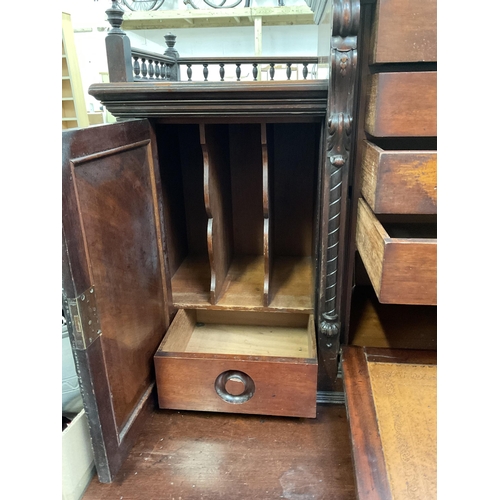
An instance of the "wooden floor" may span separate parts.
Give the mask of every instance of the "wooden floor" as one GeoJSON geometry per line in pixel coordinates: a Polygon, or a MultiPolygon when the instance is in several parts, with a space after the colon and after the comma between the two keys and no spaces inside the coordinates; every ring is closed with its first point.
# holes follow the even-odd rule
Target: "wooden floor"
{"type": "Polygon", "coordinates": [[[119,500],[208,499],[260,499],[318,500],[322,499],[355,500],[353,469],[345,406],[333,405],[318,405],[318,415],[316,419],[270,417],[177,411],[156,411],[148,421],[141,435],[113,484],[101,484],[94,477],[82,500],[115,499],[119,500]]]}

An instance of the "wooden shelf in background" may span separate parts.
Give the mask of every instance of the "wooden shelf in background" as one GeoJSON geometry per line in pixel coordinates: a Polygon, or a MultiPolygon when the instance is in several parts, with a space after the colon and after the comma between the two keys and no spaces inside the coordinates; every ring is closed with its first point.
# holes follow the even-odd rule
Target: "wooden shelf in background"
{"type": "Polygon", "coordinates": [[[66,130],[65,122],[68,121],[66,104],[72,101],[73,105],[73,111],[76,116],[70,121],[77,121],[77,128],[87,127],[89,124],[78,62],[71,19],[70,15],[63,12],[62,15],[62,98],[63,104],[62,117],[62,129],[66,130]]]}

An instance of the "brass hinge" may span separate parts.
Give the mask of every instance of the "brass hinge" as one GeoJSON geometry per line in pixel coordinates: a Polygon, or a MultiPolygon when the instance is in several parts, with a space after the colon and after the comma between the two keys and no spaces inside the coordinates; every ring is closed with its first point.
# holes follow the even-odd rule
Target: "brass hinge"
{"type": "Polygon", "coordinates": [[[96,298],[95,287],[93,286],[74,299],[67,299],[69,314],[67,321],[69,327],[73,333],[76,349],[81,350],[85,350],[102,334],[100,324],[96,303],[96,298]]]}

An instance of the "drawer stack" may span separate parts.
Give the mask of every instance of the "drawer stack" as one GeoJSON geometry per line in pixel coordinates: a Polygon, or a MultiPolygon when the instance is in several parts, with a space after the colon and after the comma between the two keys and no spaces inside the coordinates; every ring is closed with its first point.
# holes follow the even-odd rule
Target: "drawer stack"
{"type": "Polygon", "coordinates": [[[437,265],[437,217],[436,86],[436,0],[400,2],[396,0],[379,0],[375,7],[368,46],[368,68],[364,76],[364,135],[358,145],[359,192],[355,240],[357,249],[379,301],[386,304],[437,305],[436,269],[437,265]]]}
{"type": "Polygon", "coordinates": [[[349,335],[342,353],[342,371],[350,431],[357,498],[363,500],[374,498],[435,498],[436,470],[435,420],[437,325],[437,114],[436,0],[377,0],[365,5],[361,24],[363,37],[360,66],[359,118],[356,143],[350,254],[353,284],[349,316],[349,335]],[[412,423],[403,431],[402,421],[408,422],[416,415],[426,420],[426,424],[412,423]],[[410,379],[418,381],[413,389],[409,384],[410,379]],[[412,435],[417,429],[422,433],[418,436],[412,435]]]}

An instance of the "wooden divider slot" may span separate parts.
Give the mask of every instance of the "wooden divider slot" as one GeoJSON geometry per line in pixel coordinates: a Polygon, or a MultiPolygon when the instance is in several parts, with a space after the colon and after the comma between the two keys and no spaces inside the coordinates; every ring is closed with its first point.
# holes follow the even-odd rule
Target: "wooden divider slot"
{"type": "Polygon", "coordinates": [[[204,308],[232,310],[298,312],[311,313],[313,308],[313,265],[316,149],[317,123],[298,123],[202,124],[195,125],[162,125],[158,127],[158,147],[162,176],[166,233],[173,303],[176,308],[204,308]]]}
{"type": "Polygon", "coordinates": [[[161,172],[165,232],[167,243],[167,256],[171,279],[172,297],[175,307],[196,306],[203,307],[210,304],[210,267],[208,255],[206,232],[207,228],[207,215],[203,201],[203,158],[199,138],[199,130],[197,125],[162,125],[157,127],[157,138],[159,161],[161,172]]]}
{"type": "Polygon", "coordinates": [[[262,159],[259,124],[200,124],[200,142],[203,153],[204,171],[204,192],[205,206],[208,218],[207,239],[211,270],[210,305],[225,308],[263,308],[264,263],[263,250],[262,159]]]}
{"type": "Polygon", "coordinates": [[[268,307],[270,303],[270,285],[272,270],[272,252],[270,218],[271,209],[270,204],[271,200],[270,193],[272,191],[271,184],[270,167],[269,163],[270,157],[268,148],[267,133],[267,129],[266,124],[261,124],[261,131],[262,154],[263,176],[263,204],[264,226],[264,242],[263,246],[264,260],[264,291],[263,296],[264,302],[264,306],[268,307]]]}
{"type": "Polygon", "coordinates": [[[203,154],[204,174],[203,181],[205,206],[208,218],[207,231],[207,241],[211,272],[210,293],[210,304],[215,305],[218,301],[225,287],[225,281],[232,258],[232,227],[231,194],[228,148],[228,132],[226,127],[200,124],[200,142],[203,154]]]}
{"type": "Polygon", "coordinates": [[[316,142],[317,133],[316,124],[303,124],[283,123],[268,125],[268,132],[272,137],[273,149],[269,162],[269,170],[270,186],[269,195],[272,208],[269,219],[272,231],[269,239],[272,259],[272,268],[270,265],[269,307],[276,309],[291,309],[312,311],[313,303],[313,273],[314,215],[316,184],[315,172],[318,146],[316,142]]]}

